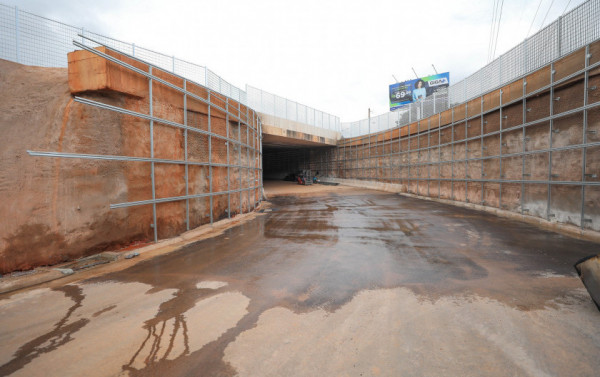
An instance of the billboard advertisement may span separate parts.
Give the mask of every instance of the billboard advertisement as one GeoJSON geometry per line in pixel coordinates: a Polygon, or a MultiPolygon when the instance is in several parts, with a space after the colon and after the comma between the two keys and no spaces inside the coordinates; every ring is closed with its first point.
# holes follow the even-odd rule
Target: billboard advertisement
{"type": "Polygon", "coordinates": [[[443,88],[447,88],[449,85],[449,72],[433,75],[421,78],[393,84],[389,86],[390,111],[392,111],[410,103],[422,100],[443,88]]]}

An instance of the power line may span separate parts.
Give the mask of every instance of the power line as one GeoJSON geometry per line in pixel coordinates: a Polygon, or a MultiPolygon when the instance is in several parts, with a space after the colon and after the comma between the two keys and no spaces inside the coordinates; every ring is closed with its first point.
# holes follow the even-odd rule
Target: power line
{"type": "Polygon", "coordinates": [[[569,0],[562,14],[563,15],[565,14],[567,10],[569,5],[570,5],[571,0],[569,0]]]}
{"type": "Polygon", "coordinates": [[[493,0],[492,15],[492,19],[491,23],[489,40],[487,57],[487,61],[489,62],[492,48],[493,37],[494,29],[494,25],[496,16],[497,2],[499,0],[493,0]]]}
{"type": "Polygon", "coordinates": [[[540,27],[540,29],[542,28],[549,13],[551,8],[552,8],[552,7],[554,0],[552,0],[547,12],[544,18],[540,27]]]}
{"type": "Polygon", "coordinates": [[[536,18],[542,2],[542,0],[540,0],[540,1],[537,8],[533,19],[527,34],[526,37],[528,37],[531,31],[533,25],[536,18]]]}
{"type": "Polygon", "coordinates": [[[498,32],[499,26],[498,20],[499,8],[501,3],[500,0],[495,0],[494,5],[494,9],[492,23],[492,28],[490,36],[490,43],[488,53],[488,63],[493,59],[493,53],[495,44],[495,40],[497,40],[496,36],[498,32]]]}
{"type": "Polygon", "coordinates": [[[494,58],[496,53],[497,45],[499,34],[501,20],[503,7],[504,0],[502,0],[502,2],[500,8],[500,13],[497,25],[496,40],[495,39],[494,49],[492,57],[492,59],[494,58]]]}

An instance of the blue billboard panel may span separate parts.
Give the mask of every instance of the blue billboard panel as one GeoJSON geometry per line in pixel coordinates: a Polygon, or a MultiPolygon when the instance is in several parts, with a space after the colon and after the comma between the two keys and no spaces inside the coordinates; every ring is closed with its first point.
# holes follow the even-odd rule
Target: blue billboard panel
{"type": "Polygon", "coordinates": [[[402,82],[390,85],[389,88],[390,112],[410,103],[422,100],[443,88],[447,88],[449,85],[449,72],[433,75],[417,79],[402,82]]]}

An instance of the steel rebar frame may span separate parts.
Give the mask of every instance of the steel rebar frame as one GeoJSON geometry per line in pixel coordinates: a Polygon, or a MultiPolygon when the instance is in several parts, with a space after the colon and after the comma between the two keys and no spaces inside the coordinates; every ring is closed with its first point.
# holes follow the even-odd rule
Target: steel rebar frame
{"type": "Polygon", "coordinates": [[[241,105],[238,100],[237,116],[229,111],[230,98],[221,94],[216,94],[207,86],[196,83],[138,58],[93,41],[109,50],[144,64],[148,66],[148,73],[121,60],[73,40],[74,45],[134,72],[148,79],[149,113],[145,114],[87,99],[75,96],[74,100],[80,103],[139,118],[149,120],[150,138],[150,158],[142,157],[37,151],[26,151],[32,156],[62,158],[73,158],[112,161],[142,162],[151,164],[151,181],[152,199],[110,204],[111,209],[145,205],[153,205],[153,223],[149,225],[153,228],[154,242],[158,241],[157,217],[156,204],[177,201],[185,201],[185,217],[186,230],[190,230],[189,209],[189,199],[209,197],[210,207],[210,224],[214,222],[213,205],[213,196],[228,195],[227,215],[231,218],[231,194],[239,193],[240,197],[239,212],[243,213],[242,200],[242,192],[253,192],[252,209],[261,201],[261,196],[257,197],[257,190],[262,189],[262,179],[255,178],[262,170],[262,155],[261,122],[257,114],[246,106],[245,120],[242,118],[241,105]],[[154,122],[183,130],[185,143],[183,160],[162,159],[154,157],[154,122]],[[153,88],[154,84],[162,84],[179,92],[183,97],[183,124],[154,116],[153,111],[153,88]],[[156,198],[156,190],[155,164],[169,164],[184,165],[185,195],[180,196],[156,198]],[[206,104],[208,108],[208,131],[189,126],[187,117],[188,97],[206,104]],[[196,162],[188,160],[188,134],[191,131],[208,137],[208,162],[196,162]],[[208,192],[196,193],[189,193],[189,179],[188,168],[190,166],[207,166],[209,170],[208,192]],[[212,132],[211,125],[211,108],[223,111],[226,117],[226,137],[212,132]],[[212,138],[225,141],[227,148],[227,163],[215,163],[212,159],[212,138]],[[227,191],[213,191],[213,167],[227,167],[227,191]],[[183,87],[172,84],[154,75],[153,68],[183,80],[183,87]],[[232,190],[230,186],[230,168],[236,168],[239,174],[240,188],[232,190]],[[237,140],[229,137],[229,120],[231,116],[239,125],[237,140]],[[206,99],[187,90],[188,81],[207,91],[206,99]],[[238,149],[238,163],[231,165],[229,149],[230,143],[238,149]],[[248,158],[245,165],[241,163],[241,147],[247,148],[247,156],[252,151],[254,157],[252,161],[248,158]],[[242,170],[253,177],[252,184],[244,188],[242,184],[242,170]],[[211,100],[214,96],[225,101],[225,108],[217,105],[211,100]],[[241,139],[241,131],[242,125],[246,127],[247,138],[245,144],[241,139]],[[250,145],[249,135],[251,130],[254,144],[250,145]]]}
{"type": "MultiPolygon", "coordinates": [[[[468,116],[468,102],[464,102],[465,118],[455,122],[455,111],[461,104],[451,107],[451,123],[441,127],[441,113],[437,113],[438,128],[422,130],[418,121],[417,132],[401,138],[398,130],[398,151],[385,154],[371,154],[371,158],[389,158],[399,172],[398,178],[390,176],[390,181],[407,184],[410,192],[411,181],[417,180],[416,194],[420,196],[419,187],[419,180],[438,181],[437,197],[441,199],[441,182],[450,182],[451,199],[456,200],[454,193],[454,183],[465,182],[465,201],[469,201],[468,184],[481,184],[481,205],[488,205],[485,200],[485,183],[498,183],[498,208],[504,209],[502,198],[502,184],[521,184],[520,207],[518,212],[525,214],[530,210],[524,207],[526,185],[538,184],[547,186],[547,198],[545,219],[551,221],[555,218],[551,204],[553,186],[562,185],[577,186],[581,187],[581,202],[579,226],[583,229],[589,227],[590,219],[585,216],[585,206],[586,188],[600,186],[600,181],[589,180],[590,173],[586,171],[586,160],[589,148],[600,147],[600,142],[588,142],[588,112],[600,109],[600,102],[589,103],[589,91],[595,89],[589,87],[590,71],[600,67],[600,61],[590,65],[590,44],[585,47],[585,67],[556,81],[555,76],[555,63],[565,57],[563,56],[550,63],[550,83],[527,93],[527,78],[532,71],[513,81],[522,83],[522,97],[504,102],[502,89],[496,89],[500,96],[498,106],[484,110],[484,94],[481,98],[479,114],[468,116]],[[582,170],[581,181],[559,180],[552,170],[552,154],[567,150],[582,150],[581,166],[582,170]],[[558,113],[554,110],[554,89],[572,79],[583,77],[583,85],[584,97],[582,106],[558,113]],[[552,142],[555,121],[576,114],[582,114],[582,143],[560,146],[555,146],[552,142]],[[525,162],[527,155],[548,154],[548,169],[546,179],[531,180],[527,178],[525,162]],[[530,127],[549,122],[548,148],[527,151],[527,142],[526,130],[530,127]],[[550,109],[548,117],[527,121],[527,100],[541,93],[549,93],[550,109]],[[521,179],[506,179],[503,172],[502,160],[511,157],[522,157],[521,179]],[[504,153],[502,149],[504,134],[522,129],[522,151],[504,153]],[[521,103],[522,109],[522,121],[516,126],[506,127],[503,112],[508,106],[521,103]],[[498,159],[500,179],[486,179],[483,161],[498,159]],[[498,111],[499,127],[496,131],[484,133],[485,116],[498,111]],[[499,144],[498,152],[492,156],[485,153],[484,138],[497,135],[499,144]],[[472,162],[481,162],[481,178],[470,178],[468,164],[472,162]],[[469,154],[468,142],[477,140],[480,144],[480,157],[474,157],[469,154]],[[480,122],[480,135],[468,137],[469,121],[476,121],[480,122]],[[419,137],[426,136],[429,140],[436,131],[438,136],[438,144],[433,146],[428,141],[427,146],[421,146],[419,137]],[[465,124],[465,137],[455,141],[455,126],[465,124]],[[465,178],[455,176],[454,167],[460,163],[465,163],[465,178]],[[464,158],[455,158],[455,151],[454,147],[459,144],[465,144],[464,158]],[[442,160],[441,152],[443,147],[451,147],[451,159],[442,160]],[[442,165],[450,164],[450,178],[442,178],[442,165]],[[423,161],[419,158],[413,163],[411,159],[411,153],[415,153],[427,155],[427,161],[423,161]],[[443,130],[451,132],[451,141],[442,144],[443,130]],[[438,178],[431,178],[431,167],[438,167],[438,178]],[[427,178],[423,177],[419,170],[424,167],[428,168],[427,178]],[[417,150],[411,149],[411,142],[417,136],[417,150]],[[431,152],[437,150],[439,161],[433,161],[431,152]],[[407,149],[402,150],[401,146],[403,142],[407,142],[407,149]],[[404,168],[409,173],[402,178],[404,168]],[[403,163],[403,156],[407,161],[403,163]],[[397,159],[397,166],[393,161],[397,159]]],[[[365,175],[357,176],[358,169],[365,169],[358,164],[361,159],[356,156],[344,159],[344,176],[352,176],[356,179],[372,179],[365,175]]],[[[357,149],[365,146],[366,140],[373,135],[365,135],[341,141],[338,148],[345,148],[350,143],[354,143],[357,149]]],[[[414,126],[414,122],[396,129],[414,126]]]]}

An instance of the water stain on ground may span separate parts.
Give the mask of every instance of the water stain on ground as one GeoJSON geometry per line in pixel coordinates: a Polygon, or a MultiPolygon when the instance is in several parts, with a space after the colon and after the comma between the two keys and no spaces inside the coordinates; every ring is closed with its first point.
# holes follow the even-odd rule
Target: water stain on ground
{"type": "Polygon", "coordinates": [[[72,305],[65,314],[54,326],[52,330],[28,342],[19,348],[14,355],[12,360],[0,367],[0,376],[7,376],[22,368],[36,358],[46,353],[52,352],[73,339],[73,335],[88,323],[90,319],[81,319],[71,322],[71,317],[74,311],[81,307],[84,297],[81,288],[72,284],[54,290],[63,292],[65,296],[73,301],[72,305]]]}
{"type": "Polygon", "coordinates": [[[571,289],[579,287],[579,282],[571,276],[572,262],[596,249],[596,244],[565,237],[524,224],[512,222],[490,215],[437,203],[409,199],[390,194],[342,196],[333,195],[321,197],[280,197],[272,200],[279,210],[227,231],[223,236],[194,243],[173,254],[158,257],[100,279],[145,283],[154,286],[153,290],[176,289],[178,293],[161,307],[157,317],[146,322],[149,341],[168,318],[180,318],[182,331],[186,331],[185,313],[197,301],[215,293],[208,290],[198,290],[195,285],[201,280],[208,279],[228,282],[227,290],[238,291],[251,299],[247,315],[217,340],[176,360],[148,360],[145,369],[124,368],[134,375],[160,374],[193,375],[199,371],[211,375],[234,375],[236,370],[222,360],[225,348],[241,333],[254,327],[263,312],[274,307],[285,307],[297,313],[309,312],[318,308],[333,312],[347,303],[359,292],[367,289],[407,287],[425,300],[434,301],[448,295],[478,295],[494,299],[521,310],[541,308],[550,301],[568,294],[571,289]],[[540,281],[532,272],[548,270],[561,277],[540,281]]]}
{"type": "MultiPolygon", "coordinates": [[[[364,290],[403,287],[410,289],[422,299],[433,302],[447,296],[479,296],[495,300],[523,311],[541,308],[579,288],[581,283],[573,275],[572,266],[575,261],[597,250],[597,244],[570,238],[486,214],[442,204],[371,192],[367,195],[329,195],[318,197],[277,197],[272,202],[278,209],[226,231],[223,235],[191,244],[175,252],[139,263],[128,269],[94,279],[89,282],[139,282],[153,287],[148,293],[175,289],[173,297],[160,305],[157,315],[143,323],[148,334],[123,370],[133,376],[152,375],[193,375],[230,376],[236,373],[235,369],[223,360],[225,348],[243,332],[255,327],[261,314],[272,308],[283,307],[302,314],[320,308],[332,313],[349,302],[358,293],[364,290]],[[195,324],[187,322],[186,313],[199,302],[224,291],[239,292],[250,300],[245,317],[217,339],[196,350],[190,349],[186,341],[184,352],[173,360],[155,357],[166,348],[168,354],[176,337],[187,339],[195,324]],[[200,281],[227,282],[217,289],[198,289],[200,281]],[[175,323],[169,342],[162,341],[167,323],[175,323]],[[140,370],[138,357],[142,349],[149,347],[152,351],[144,359],[140,370]],[[548,277],[540,278],[540,270],[548,277]]],[[[49,334],[24,346],[15,360],[25,360],[35,354],[39,343],[55,334],[49,334]]],[[[54,332],[66,331],[59,322],[54,332]]]]}

